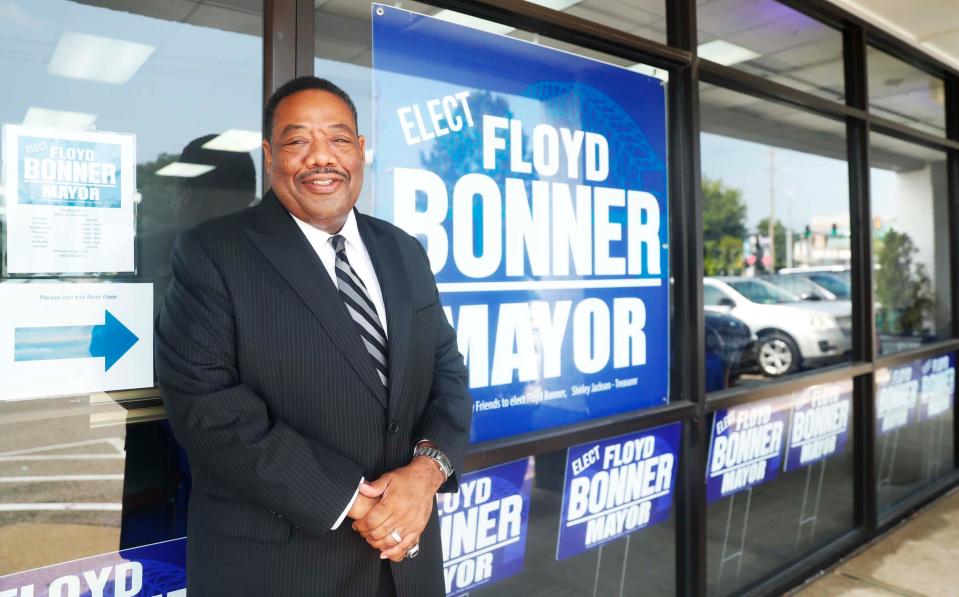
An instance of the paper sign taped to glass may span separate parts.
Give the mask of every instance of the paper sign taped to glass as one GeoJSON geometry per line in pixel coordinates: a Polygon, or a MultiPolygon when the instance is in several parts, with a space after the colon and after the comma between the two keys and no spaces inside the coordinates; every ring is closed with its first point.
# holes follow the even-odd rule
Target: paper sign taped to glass
{"type": "Polygon", "coordinates": [[[660,405],[668,401],[669,354],[667,174],[665,89],[663,81],[617,66],[376,3],[373,7],[375,160],[373,214],[391,221],[421,240],[437,281],[439,294],[469,369],[469,388],[474,401],[471,441],[478,442],[660,405]]]}
{"type": "Polygon", "coordinates": [[[135,136],[127,134],[74,131],[5,124],[3,131],[4,186],[6,220],[5,275],[40,275],[122,273],[135,272],[134,242],[135,234],[135,136]]]}

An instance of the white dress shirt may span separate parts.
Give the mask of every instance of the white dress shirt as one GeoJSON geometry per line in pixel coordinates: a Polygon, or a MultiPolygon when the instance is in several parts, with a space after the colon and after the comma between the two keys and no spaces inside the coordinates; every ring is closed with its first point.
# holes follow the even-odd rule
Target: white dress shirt
{"type": "MultiPolygon", "coordinates": [[[[377,277],[371,259],[359,233],[354,213],[351,209],[346,221],[338,234],[344,237],[347,258],[354,271],[364,284],[380,320],[384,333],[388,333],[385,306],[377,277]]],[[[304,234],[323,264],[336,287],[337,281],[335,270],[336,253],[329,240],[332,235],[291,215],[304,234]]],[[[358,497],[359,487],[365,480],[361,478],[353,497],[330,530],[336,530],[342,523],[358,497]]]]}

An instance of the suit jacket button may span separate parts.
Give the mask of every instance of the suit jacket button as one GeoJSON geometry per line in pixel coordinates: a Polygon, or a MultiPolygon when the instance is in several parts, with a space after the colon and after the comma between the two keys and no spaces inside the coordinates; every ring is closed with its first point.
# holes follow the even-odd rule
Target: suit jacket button
{"type": "Polygon", "coordinates": [[[394,434],[398,432],[400,427],[398,423],[394,421],[391,421],[388,426],[388,429],[389,433],[394,433],[394,434]]]}

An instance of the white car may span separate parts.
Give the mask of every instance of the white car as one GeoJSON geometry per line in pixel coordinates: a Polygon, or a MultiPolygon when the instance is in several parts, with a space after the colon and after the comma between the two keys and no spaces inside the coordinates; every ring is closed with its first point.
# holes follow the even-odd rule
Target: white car
{"type": "Polygon", "coordinates": [[[744,277],[709,277],[704,279],[704,305],[706,310],[728,314],[743,320],[758,337],[756,356],[758,367],[765,376],[777,377],[797,370],[801,367],[810,367],[843,360],[851,349],[851,301],[804,301],[777,286],[756,278],[744,277]]]}

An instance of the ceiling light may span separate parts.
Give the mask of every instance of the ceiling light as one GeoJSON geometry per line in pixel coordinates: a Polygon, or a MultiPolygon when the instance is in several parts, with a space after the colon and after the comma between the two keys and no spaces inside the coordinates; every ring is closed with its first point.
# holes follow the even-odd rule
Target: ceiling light
{"type": "Polygon", "coordinates": [[[86,131],[91,129],[98,117],[94,114],[56,110],[34,107],[29,107],[22,124],[27,126],[53,128],[57,129],[86,131]]]}
{"type": "Polygon", "coordinates": [[[70,78],[115,84],[125,84],[142,66],[155,50],[155,46],[93,35],[65,31],[61,37],[48,67],[49,74],[70,78]]]}
{"type": "Polygon", "coordinates": [[[215,166],[182,162],[174,162],[156,171],[155,175],[162,176],[166,176],[186,178],[193,178],[209,172],[215,169],[215,166]]]}
{"type": "Polygon", "coordinates": [[[741,46],[718,39],[698,46],[698,51],[699,57],[727,66],[755,59],[762,55],[741,46]]]}
{"type": "Polygon", "coordinates": [[[229,129],[202,145],[203,149],[245,153],[249,152],[260,147],[262,142],[262,134],[258,131],[252,131],[236,129],[229,129]]]}
{"type": "MultiPolygon", "coordinates": [[[[514,31],[514,27],[482,19],[454,11],[443,9],[432,16],[441,20],[482,30],[495,34],[504,35],[514,31]]],[[[527,0],[531,3],[554,10],[561,11],[582,2],[584,0],[527,0]]]]}
{"type": "Polygon", "coordinates": [[[627,67],[625,67],[629,70],[649,76],[668,82],[669,76],[669,72],[664,69],[660,69],[641,63],[637,63],[627,67]]]}

